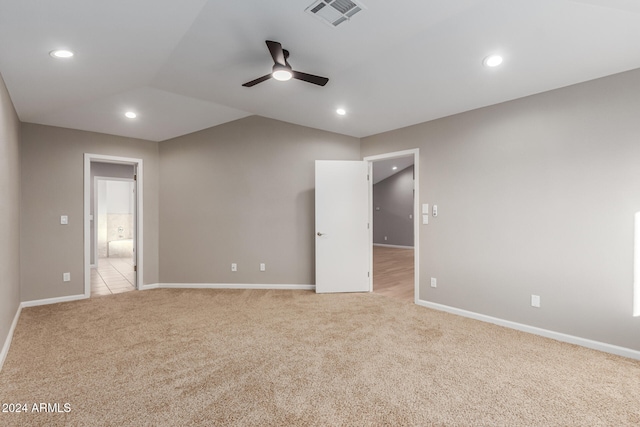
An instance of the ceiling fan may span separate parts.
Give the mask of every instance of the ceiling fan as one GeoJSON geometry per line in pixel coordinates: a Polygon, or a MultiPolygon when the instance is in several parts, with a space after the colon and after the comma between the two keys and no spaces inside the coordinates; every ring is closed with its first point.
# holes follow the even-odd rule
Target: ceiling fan
{"type": "Polygon", "coordinates": [[[292,78],[304,81],[321,86],[325,86],[329,79],[327,78],[292,70],[291,66],[288,62],[289,52],[283,49],[281,43],[273,41],[267,40],[266,43],[273,59],[274,63],[272,73],[263,76],[249,82],[243,84],[244,87],[251,87],[257,84],[265,81],[273,77],[275,79],[281,81],[289,80],[292,78]]]}

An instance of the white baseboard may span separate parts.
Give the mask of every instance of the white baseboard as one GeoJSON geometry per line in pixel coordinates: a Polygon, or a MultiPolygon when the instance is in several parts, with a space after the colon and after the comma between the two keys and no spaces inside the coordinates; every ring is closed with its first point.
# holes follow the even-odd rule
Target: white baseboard
{"type": "MultiPolygon", "coordinates": [[[[552,331],[477,313],[445,305],[417,299],[416,304],[421,306],[462,316],[537,335],[617,355],[633,359],[640,360],[640,351],[552,331]]],[[[155,283],[157,284],[142,285],[140,289],[145,290],[161,288],[208,289],[261,289],[314,290],[316,285],[288,284],[229,284],[181,283],[155,283]]],[[[18,308],[0,354],[0,370],[1,370],[9,350],[22,308],[86,299],[84,295],[78,295],[37,300],[22,302],[18,308]]]]}
{"type": "Polygon", "coordinates": [[[634,359],[640,360],[640,351],[570,335],[506,320],[485,315],[453,307],[427,301],[417,299],[415,304],[425,307],[486,322],[513,329],[576,345],[634,359]]]}
{"type": "Polygon", "coordinates": [[[51,298],[38,300],[26,301],[21,303],[21,308],[30,307],[59,303],[72,301],[84,299],[89,298],[83,294],[78,294],[80,295],[75,295],[60,297],[51,298]]]}
{"type": "Polygon", "coordinates": [[[0,354],[0,371],[1,371],[10,347],[15,329],[17,325],[22,308],[23,306],[19,305],[8,333],[1,351],[0,354]]]}
{"type": "Polygon", "coordinates": [[[386,247],[392,248],[407,249],[414,249],[414,246],[408,246],[396,245],[384,244],[374,243],[373,246],[386,247]]]}
{"type": "Polygon", "coordinates": [[[22,302],[20,303],[7,337],[0,353],[0,370],[1,370],[9,350],[12,340],[14,331],[23,308],[45,305],[78,300],[86,298],[84,294],[76,295],[29,301],[22,302]]]}
{"type": "Polygon", "coordinates": [[[260,289],[283,290],[315,290],[315,285],[297,284],[235,284],[213,283],[157,283],[159,284],[145,285],[140,288],[143,290],[162,288],[173,288],[196,289],[260,289]]]}

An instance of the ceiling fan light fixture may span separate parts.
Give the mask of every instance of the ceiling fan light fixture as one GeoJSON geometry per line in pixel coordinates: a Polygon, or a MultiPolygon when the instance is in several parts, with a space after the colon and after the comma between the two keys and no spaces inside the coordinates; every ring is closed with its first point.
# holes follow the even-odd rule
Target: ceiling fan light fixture
{"type": "Polygon", "coordinates": [[[342,116],[346,115],[346,110],[343,108],[338,108],[336,111],[337,114],[342,116]]]}
{"type": "Polygon", "coordinates": [[[289,70],[285,68],[278,68],[280,69],[275,69],[272,74],[273,78],[279,81],[287,81],[291,79],[292,77],[292,72],[289,70]]]}
{"type": "Polygon", "coordinates": [[[503,60],[502,56],[493,54],[495,55],[490,55],[484,58],[483,63],[484,66],[489,67],[496,67],[502,64],[503,60]]]}
{"type": "Polygon", "coordinates": [[[66,58],[70,58],[74,56],[74,52],[67,50],[54,50],[49,53],[51,57],[56,58],[62,58],[62,59],[66,58]]]}

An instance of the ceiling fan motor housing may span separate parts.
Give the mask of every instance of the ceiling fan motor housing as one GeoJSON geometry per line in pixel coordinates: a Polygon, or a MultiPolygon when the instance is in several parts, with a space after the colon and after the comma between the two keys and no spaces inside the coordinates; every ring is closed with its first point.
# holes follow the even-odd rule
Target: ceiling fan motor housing
{"type": "Polygon", "coordinates": [[[276,63],[272,69],[272,76],[277,80],[281,81],[285,81],[291,79],[292,75],[293,75],[291,67],[276,63]]]}

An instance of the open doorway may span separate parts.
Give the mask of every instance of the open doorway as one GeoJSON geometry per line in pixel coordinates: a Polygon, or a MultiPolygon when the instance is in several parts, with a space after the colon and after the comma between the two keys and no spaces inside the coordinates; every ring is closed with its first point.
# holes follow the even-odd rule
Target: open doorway
{"type": "Polygon", "coordinates": [[[113,174],[130,175],[132,178],[120,178],[100,176],[94,176],[94,203],[93,216],[94,220],[93,247],[94,261],[91,272],[91,296],[100,296],[131,291],[136,289],[135,250],[135,192],[134,169],[133,165],[116,165],[92,163],[92,169],[100,166],[100,170],[111,169],[113,174]]]}
{"type": "Polygon", "coordinates": [[[142,160],[98,155],[85,154],[85,297],[91,297],[115,294],[135,290],[141,282],[142,216],[142,160]]]}
{"type": "Polygon", "coordinates": [[[375,293],[396,299],[415,302],[418,295],[418,231],[417,214],[418,210],[417,191],[417,150],[410,150],[403,152],[391,153],[384,155],[366,158],[370,162],[372,175],[370,195],[372,272],[371,290],[375,293]]]}

